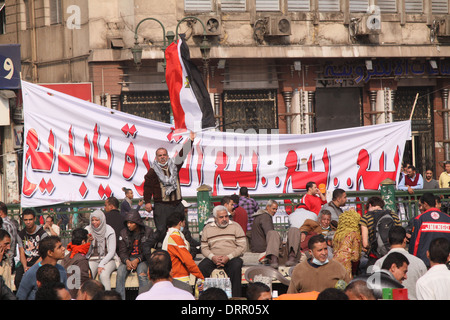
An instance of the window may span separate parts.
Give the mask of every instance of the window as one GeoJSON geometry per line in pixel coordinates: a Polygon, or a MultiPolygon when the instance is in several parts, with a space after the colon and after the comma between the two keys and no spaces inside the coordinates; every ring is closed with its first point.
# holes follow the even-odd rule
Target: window
{"type": "Polygon", "coordinates": [[[280,9],[279,4],[279,0],[255,0],[256,7],[256,11],[279,11],[280,9]]]}
{"type": "Polygon", "coordinates": [[[397,11],[397,5],[396,0],[378,0],[378,4],[381,13],[396,13],[397,11]]]}
{"type": "Polygon", "coordinates": [[[224,91],[223,96],[223,106],[224,130],[233,129],[240,129],[244,130],[253,129],[257,130],[262,129],[278,129],[277,102],[277,90],[235,90],[233,91],[224,91]]]}
{"type": "Polygon", "coordinates": [[[62,0],[50,0],[50,24],[61,24],[63,21],[62,2],[62,0]]]}
{"type": "Polygon", "coordinates": [[[367,11],[369,7],[369,0],[349,0],[349,11],[352,12],[367,12],[367,11]]]}
{"type": "Polygon", "coordinates": [[[423,11],[423,0],[405,0],[405,12],[408,13],[422,13],[423,11]]]}
{"type": "Polygon", "coordinates": [[[222,0],[221,3],[222,12],[223,11],[245,11],[246,9],[246,0],[222,0]]]}
{"type": "Polygon", "coordinates": [[[310,0],[288,0],[288,10],[291,11],[310,11],[310,0]]]}
{"type": "Polygon", "coordinates": [[[340,10],[340,1],[338,0],[318,0],[318,8],[320,12],[339,12],[340,10]]]}
{"type": "Polygon", "coordinates": [[[435,14],[448,14],[448,0],[432,0],[432,13],[435,14]]]}
{"type": "Polygon", "coordinates": [[[185,0],[185,11],[197,11],[208,12],[212,10],[212,5],[211,0],[185,0]]]}
{"type": "Polygon", "coordinates": [[[0,1],[0,34],[5,34],[6,32],[6,22],[5,5],[5,1],[0,1]]]}

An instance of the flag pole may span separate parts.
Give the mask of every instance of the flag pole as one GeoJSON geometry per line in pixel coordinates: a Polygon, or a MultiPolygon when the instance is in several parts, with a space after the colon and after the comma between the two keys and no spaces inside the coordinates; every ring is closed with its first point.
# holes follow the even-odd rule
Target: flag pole
{"type": "Polygon", "coordinates": [[[419,94],[420,93],[417,93],[415,99],[412,109],[409,120],[411,121],[414,113],[415,108],[419,94]]]}

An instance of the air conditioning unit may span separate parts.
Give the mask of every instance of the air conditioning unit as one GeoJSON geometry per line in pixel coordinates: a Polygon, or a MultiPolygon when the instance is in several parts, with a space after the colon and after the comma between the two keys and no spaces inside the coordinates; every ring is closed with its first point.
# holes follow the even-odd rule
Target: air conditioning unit
{"type": "Polygon", "coordinates": [[[356,25],[355,35],[358,36],[368,35],[379,34],[381,33],[381,16],[379,15],[374,14],[372,15],[368,15],[364,16],[360,19],[356,25]]]}
{"type": "MultiPolygon", "coordinates": [[[[201,20],[203,23],[205,27],[206,31],[206,35],[212,36],[216,36],[221,34],[221,20],[219,16],[213,16],[210,15],[206,16],[197,16],[197,18],[201,20]]],[[[194,19],[193,19],[195,23],[193,29],[194,35],[198,35],[199,36],[204,34],[204,29],[202,25],[198,20],[194,19]]]]}
{"type": "Polygon", "coordinates": [[[450,20],[449,18],[445,18],[437,21],[437,36],[440,37],[449,37],[450,35],[450,20]]]}
{"type": "Polygon", "coordinates": [[[267,18],[268,23],[266,31],[266,35],[275,36],[284,36],[291,35],[291,21],[289,17],[283,16],[272,16],[267,18]]]}

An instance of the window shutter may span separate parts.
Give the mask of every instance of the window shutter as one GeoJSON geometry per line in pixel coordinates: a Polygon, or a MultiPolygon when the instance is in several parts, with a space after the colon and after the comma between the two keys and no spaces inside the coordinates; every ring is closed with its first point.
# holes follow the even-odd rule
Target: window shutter
{"type": "Polygon", "coordinates": [[[221,3],[222,12],[223,11],[245,11],[246,9],[246,0],[222,0],[221,3]]]}
{"type": "Polygon", "coordinates": [[[256,11],[278,11],[280,10],[279,5],[279,1],[277,0],[255,0],[256,4],[256,11]]]}
{"type": "Polygon", "coordinates": [[[288,0],[288,10],[291,11],[310,11],[310,0],[288,0]]]}
{"type": "Polygon", "coordinates": [[[318,8],[320,12],[336,12],[340,11],[340,4],[339,0],[319,0],[318,3],[318,8]]]}
{"type": "Polygon", "coordinates": [[[212,9],[212,7],[211,0],[185,0],[185,11],[211,11],[212,9]]]}

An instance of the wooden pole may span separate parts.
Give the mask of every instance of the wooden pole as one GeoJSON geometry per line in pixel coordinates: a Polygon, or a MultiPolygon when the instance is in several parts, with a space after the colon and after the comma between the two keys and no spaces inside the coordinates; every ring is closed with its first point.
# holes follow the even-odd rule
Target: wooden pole
{"type": "Polygon", "coordinates": [[[415,99],[412,109],[409,120],[413,120],[412,119],[414,112],[417,101],[419,94],[420,93],[417,93],[415,99]]]}

